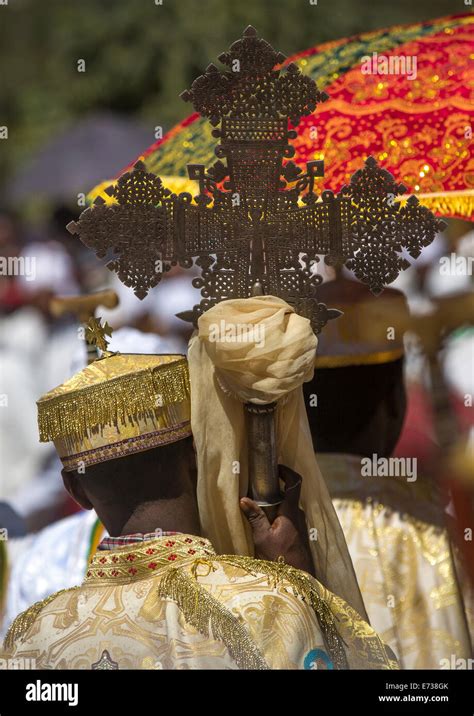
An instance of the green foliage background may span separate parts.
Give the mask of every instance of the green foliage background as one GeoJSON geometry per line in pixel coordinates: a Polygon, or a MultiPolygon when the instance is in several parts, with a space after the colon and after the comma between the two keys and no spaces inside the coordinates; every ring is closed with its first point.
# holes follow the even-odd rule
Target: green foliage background
{"type": "Polygon", "coordinates": [[[318,0],[315,6],[311,0],[163,0],[161,5],[152,0],[8,0],[8,5],[0,4],[0,126],[8,125],[9,141],[0,140],[0,183],[6,181],[12,170],[28,158],[34,149],[71,121],[95,110],[108,110],[137,115],[150,125],[150,144],[155,124],[167,129],[191,111],[179,98],[179,94],[212,61],[236,39],[247,24],[255,24],[260,34],[287,55],[325,41],[391,25],[421,21],[469,10],[462,0],[318,0]],[[77,72],[78,59],[86,60],[86,73],[77,72]]]}

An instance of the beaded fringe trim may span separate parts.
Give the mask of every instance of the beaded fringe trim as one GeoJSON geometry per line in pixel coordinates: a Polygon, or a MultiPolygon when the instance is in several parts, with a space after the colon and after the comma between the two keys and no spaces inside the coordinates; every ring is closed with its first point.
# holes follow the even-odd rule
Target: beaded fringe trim
{"type": "Polygon", "coordinates": [[[45,607],[57,597],[61,594],[79,589],[77,586],[60,590],[50,595],[43,600],[36,602],[23,612],[17,616],[7,631],[4,641],[3,647],[6,652],[10,652],[14,649],[16,641],[23,639],[41,611],[45,607]]]}
{"type": "Polygon", "coordinates": [[[158,595],[163,598],[168,598],[175,602],[188,623],[207,638],[211,632],[213,638],[224,643],[230,654],[240,669],[265,670],[270,669],[260,651],[245,629],[231,612],[227,609],[204,588],[178,568],[169,569],[158,586],[158,595]]]}
{"type": "Polygon", "coordinates": [[[270,562],[243,556],[223,555],[212,559],[218,562],[241,568],[254,575],[262,573],[269,577],[275,585],[283,579],[291,583],[294,594],[310,605],[314,611],[322,633],[325,644],[335,669],[349,669],[343,641],[337,630],[334,617],[329,607],[321,597],[312,582],[311,578],[301,571],[281,562],[270,562]]]}
{"type": "Polygon", "coordinates": [[[139,419],[165,413],[164,407],[190,399],[190,386],[188,369],[186,361],[181,361],[115,378],[99,384],[90,386],[38,402],[38,421],[40,441],[45,442],[66,437],[81,441],[93,429],[99,426],[133,423],[134,419],[139,419]]]}

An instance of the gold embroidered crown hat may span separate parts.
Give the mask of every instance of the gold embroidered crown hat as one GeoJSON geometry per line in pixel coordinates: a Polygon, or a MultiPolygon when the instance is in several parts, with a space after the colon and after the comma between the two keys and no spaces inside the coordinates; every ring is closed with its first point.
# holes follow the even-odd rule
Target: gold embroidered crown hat
{"type": "Polygon", "coordinates": [[[103,462],[177,441],[191,435],[190,418],[190,386],[187,360],[185,356],[177,354],[152,355],[146,354],[113,354],[106,352],[102,356],[61,385],[48,392],[37,401],[39,433],[41,442],[53,441],[65,469],[69,471],[103,462]]]}
{"type": "Polygon", "coordinates": [[[375,296],[363,283],[341,276],[323,284],[318,288],[318,299],[330,307],[342,311],[343,315],[328,323],[320,334],[315,364],[316,368],[332,368],[390,363],[404,356],[404,334],[409,325],[410,314],[405,295],[399,290],[392,288],[386,288],[381,296],[375,296]]]}

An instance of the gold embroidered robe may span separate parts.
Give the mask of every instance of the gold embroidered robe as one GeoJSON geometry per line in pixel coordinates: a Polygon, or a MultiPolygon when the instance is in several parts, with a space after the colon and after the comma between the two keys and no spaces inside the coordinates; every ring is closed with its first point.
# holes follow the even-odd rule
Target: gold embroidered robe
{"type": "Polygon", "coordinates": [[[179,534],[114,549],[99,551],[94,555],[82,586],[60,592],[33,606],[17,618],[6,636],[2,664],[7,668],[15,660],[22,659],[26,668],[110,669],[122,668],[177,669],[201,668],[216,669],[255,668],[259,669],[348,668],[381,669],[397,668],[397,664],[376,633],[341,599],[333,595],[307,574],[283,564],[232,556],[216,556],[210,542],[202,538],[179,534]]]}
{"type": "Polygon", "coordinates": [[[467,669],[472,656],[470,638],[461,591],[458,584],[449,537],[444,527],[443,514],[432,493],[434,489],[419,477],[416,482],[407,483],[403,478],[387,477],[361,477],[361,457],[350,455],[317,453],[318,461],[344,532],[371,625],[395,653],[402,669],[425,669],[459,668],[447,665],[465,662],[467,669]]]}

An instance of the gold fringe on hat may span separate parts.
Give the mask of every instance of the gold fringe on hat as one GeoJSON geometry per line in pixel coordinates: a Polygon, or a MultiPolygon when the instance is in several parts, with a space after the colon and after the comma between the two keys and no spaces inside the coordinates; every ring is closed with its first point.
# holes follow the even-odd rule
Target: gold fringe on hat
{"type": "MultiPolygon", "coordinates": [[[[40,440],[44,442],[66,437],[81,440],[95,428],[120,423],[132,423],[137,419],[151,415],[173,404],[189,400],[190,392],[189,376],[186,359],[177,355],[175,361],[153,367],[146,367],[124,375],[120,375],[97,383],[60,393],[50,392],[38,401],[38,420],[40,440]]],[[[105,359],[109,362],[120,362],[125,356],[116,355],[105,359]]]]}

